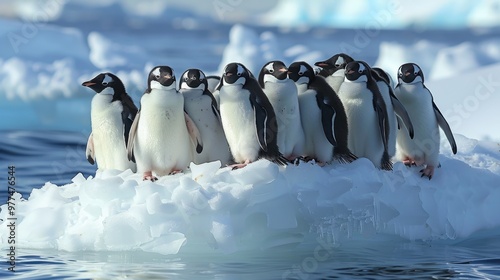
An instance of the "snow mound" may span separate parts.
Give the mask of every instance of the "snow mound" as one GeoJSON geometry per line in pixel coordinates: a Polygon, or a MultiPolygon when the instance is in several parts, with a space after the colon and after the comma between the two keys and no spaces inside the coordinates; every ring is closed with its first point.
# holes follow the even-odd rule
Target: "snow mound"
{"type": "MultiPolygon", "coordinates": [[[[458,242],[465,239],[481,238],[485,233],[500,234],[499,202],[500,198],[500,157],[489,157],[488,143],[478,147],[479,142],[457,135],[458,145],[465,148],[457,156],[460,160],[444,155],[440,157],[442,166],[431,181],[419,177],[418,167],[408,168],[397,162],[392,172],[378,170],[367,159],[360,159],[349,165],[334,164],[323,168],[311,163],[279,167],[265,160],[260,160],[240,170],[220,169],[220,162],[192,165],[189,173],[161,177],[157,182],[142,181],[140,175],[130,172],[106,171],[85,179],[80,173],[74,177],[71,184],[59,186],[47,182],[41,189],[34,189],[27,200],[16,194],[17,236],[16,245],[25,248],[52,249],[71,251],[110,251],[139,250],[169,255],[187,252],[214,254],[268,250],[275,248],[293,247],[318,236],[327,237],[333,244],[348,246],[358,240],[424,240],[436,242],[458,242]]],[[[1,205],[1,228],[7,225],[7,205],[1,205]]],[[[0,242],[7,247],[8,231],[0,231],[0,242]]]]}
{"type": "Polygon", "coordinates": [[[274,33],[269,31],[264,32],[259,35],[255,30],[236,23],[231,29],[229,35],[229,42],[224,50],[222,58],[218,68],[218,75],[223,72],[226,65],[232,62],[239,62],[245,65],[257,77],[263,65],[272,60],[281,60],[287,65],[297,61],[306,61],[312,65],[326,56],[322,52],[311,50],[304,45],[294,45],[283,50],[284,46],[280,45],[274,33]]]}
{"type": "Polygon", "coordinates": [[[477,42],[466,42],[453,46],[422,40],[411,46],[393,42],[382,42],[380,45],[379,55],[377,60],[374,65],[390,70],[390,74],[395,78],[396,72],[400,65],[409,62],[415,62],[423,69],[429,69],[424,73],[427,80],[434,80],[454,77],[459,74],[466,74],[485,65],[489,65],[500,62],[500,40],[488,40],[477,42]]]}

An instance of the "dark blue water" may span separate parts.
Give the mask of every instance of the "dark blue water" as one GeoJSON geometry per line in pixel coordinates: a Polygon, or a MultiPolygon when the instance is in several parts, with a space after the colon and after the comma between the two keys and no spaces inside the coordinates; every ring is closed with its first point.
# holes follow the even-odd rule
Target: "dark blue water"
{"type": "MultiPolygon", "coordinates": [[[[285,248],[267,251],[230,255],[206,256],[187,253],[175,256],[166,256],[138,251],[116,252],[86,252],[70,253],[61,251],[47,250],[17,249],[16,272],[9,272],[6,260],[7,250],[2,250],[0,257],[0,279],[195,279],[500,279],[500,238],[484,238],[453,244],[445,244],[437,242],[410,242],[399,240],[391,240],[351,242],[326,250],[313,241],[296,248],[285,248]]],[[[32,188],[40,188],[47,180],[59,185],[67,183],[80,171],[86,176],[95,173],[95,168],[85,160],[85,146],[87,138],[86,133],[51,132],[5,131],[0,133],[0,191],[2,204],[6,199],[6,183],[7,167],[13,164],[16,168],[16,189],[27,198],[32,188]]]]}

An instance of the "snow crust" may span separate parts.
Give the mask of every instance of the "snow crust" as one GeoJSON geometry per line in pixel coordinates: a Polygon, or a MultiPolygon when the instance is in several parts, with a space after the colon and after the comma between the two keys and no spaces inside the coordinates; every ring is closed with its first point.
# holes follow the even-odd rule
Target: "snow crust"
{"type": "MultiPolygon", "coordinates": [[[[473,140],[456,134],[459,148],[457,156],[450,156],[447,145],[442,144],[441,167],[430,181],[420,177],[418,167],[409,168],[397,162],[393,171],[379,171],[369,160],[360,159],[351,164],[335,164],[323,167],[310,163],[280,167],[266,160],[260,160],[240,170],[220,169],[219,161],[198,165],[191,164],[189,173],[161,177],[158,182],[142,181],[141,176],[128,171],[122,172],[108,170],[86,178],[78,173],[68,185],[58,186],[48,182],[40,189],[34,189],[26,199],[15,195],[17,210],[17,245],[24,248],[53,249],[69,251],[110,251],[139,250],[169,255],[190,252],[213,254],[223,254],[299,246],[307,240],[322,237],[334,246],[350,246],[358,241],[395,240],[438,242],[458,242],[468,239],[477,239],[500,233],[500,157],[497,146],[492,143],[473,140]]],[[[8,225],[6,205],[1,205],[0,227],[8,225]]],[[[0,243],[7,247],[8,231],[0,231],[0,243]]]]}

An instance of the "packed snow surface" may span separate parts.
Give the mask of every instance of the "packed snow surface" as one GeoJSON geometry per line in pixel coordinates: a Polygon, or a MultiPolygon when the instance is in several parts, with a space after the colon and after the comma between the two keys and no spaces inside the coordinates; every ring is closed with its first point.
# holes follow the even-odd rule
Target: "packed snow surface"
{"type": "MultiPolygon", "coordinates": [[[[141,175],[129,171],[121,172],[108,170],[86,178],[78,173],[69,185],[57,186],[48,182],[40,189],[33,189],[29,197],[23,198],[16,194],[17,246],[25,248],[52,249],[71,251],[110,251],[139,250],[169,255],[187,252],[224,254],[296,246],[307,240],[322,237],[333,245],[348,246],[357,240],[399,240],[439,242],[456,242],[500,233],[500,157],[498,145],[491,142],[480,142],[456,135],[460,153],[452,157],[447,150],[449,146],[443,143],[440,159],[442,166],[431,180],[419,177],[419,167],[408,168],[401,163],[395,163],[393,172],[377,170],[369,160],[360,159],[350,164],[334,164],[323,167],[310,163],[280,167],[266,160],[257,161],[242,169],[234,171],[227,167],[221,168],[220,162],[192,165],[187,173],[161,177],[157,182],[143,181],[141,175]]],[[[7,205],[2,205],[0,215],[2,228],[7,226],[7,205]]],[[[1,231],[0,239],[3,246],[7,246],[9,231],[1,231]]]]}

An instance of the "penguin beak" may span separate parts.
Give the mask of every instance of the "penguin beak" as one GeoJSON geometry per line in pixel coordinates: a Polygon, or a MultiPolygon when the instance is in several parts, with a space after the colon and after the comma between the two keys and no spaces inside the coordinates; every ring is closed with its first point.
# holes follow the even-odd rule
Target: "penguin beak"
{"type": "Polygon", "coordinates": [[[347,70],[347,74],[351,75],[352,74],[356,71],[352,70],[351,68],[348,72],[347,70]]]}
{"type": "Polygon", "coordinates": [[[408,72],[404,72],[406,73],[404,74],[406,78],[407,77],[411,74],[408,70],[408,72]]]}
{"type": "Polygon", "coordinates": [[[286,67],[282,67],[282,68],[277,69],[278,73],[276,76],[277,79],[281,80],[285,80],[287,78],[288,70],[286,67]]]}
{"type": "Polygon", "coordinates": [[[167,74],[163,77],[166,79],[167,79],[167,80],[172,78],[173,77],[169,74],[167,74]]]}
{"type": "Polygon", "coordinates": [[[228,77],[229,77],[233,75],[232,73],[228,72],[224,73],[224,75],[228,77]]]}
{"type": "Polygon", "coordinates": [[[329,66],[330,65],[325,62],[317,62],[313,65],[323,68],[325,68],[329,66]]]}
{"type": "Polygon", "coordinates": [[[85,81],[87,82],[83,82],[82,85],[83,86],[89,87],[95,85],[96,83],[89,81],[85,81]]]}

